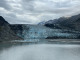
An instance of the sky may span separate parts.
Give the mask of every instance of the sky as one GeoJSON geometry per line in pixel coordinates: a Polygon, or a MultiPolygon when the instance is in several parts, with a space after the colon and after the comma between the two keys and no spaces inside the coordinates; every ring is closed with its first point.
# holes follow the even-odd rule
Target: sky
{"type": "Polygon", "coordinates": [[[61,17],[66,16],[64,17],[69,17],[73,15],[79,14],[80,12],[80,0],[0,0],[0,15],[4,17],[6,21],[7,20],[10,24],[38,24],[39,22],[51,20],[61,17]]]}

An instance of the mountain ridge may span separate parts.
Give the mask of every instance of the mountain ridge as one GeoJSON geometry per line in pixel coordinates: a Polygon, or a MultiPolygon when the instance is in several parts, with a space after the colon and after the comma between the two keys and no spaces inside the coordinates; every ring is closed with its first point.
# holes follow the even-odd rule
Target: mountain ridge
{"type": "Polygon", "coordinates": [[[79,27],[80,27],[80,14],[77,15],[74,15],[74,16],[68,18],[62,17],[58,19],[50,20],[44,23],[45,26],[50,28],[54,28],[54,25],[56,25],[55,27],[58,27],[62,29],[74,29],[74,30],[77,30],[80,31],[80,28],[79,27]],[[52,25],[52,26],[51,26],[52,25]],[[57,26],[58,25],[58,26],[57,26]]]}

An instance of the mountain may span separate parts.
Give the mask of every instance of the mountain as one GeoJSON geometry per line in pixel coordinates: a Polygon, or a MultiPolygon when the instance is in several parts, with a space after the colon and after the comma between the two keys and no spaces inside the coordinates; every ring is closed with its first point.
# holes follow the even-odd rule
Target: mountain
{"type": "Polygon", "coordinates": [[[44,25],[35,25],[21,24],[10,24],[6,21],[5,20],[4,18],[0,16],[0,43],[1,41],[5,41],[20,40],[28,40],[29,42],[29,39],[50,39],[51,37],[51,39],[55,38],[53,39],[59,38],[57,39],[62,38],[70,39],[74,38],[75,39],[80,38],[80,33],[79,35],[80,31],[79,33],[80,29],[79,31],[80,28],[79,27],[80,25],[76,25],[80,23],[80,19],[78,15],[75,16],[73,16],[69,18],[62,17],[58,19],[47,21],[49,22],[43,22],[39,23],[44,25]],[[72,29],[74,30],[71,30],[72,29]],[[75,31],[76,30],[78,31],[75,31]]]}
{"type": "Polygon", "coordinates": [[[21,40],[22,38],[18,36],[12,31],[9,23],[1,16],[0,17],[0,41],[4,41],[17,40],[21,40]]]}
{"type": "Polygon", "coordinates": [[[29,31],[29,26],[28,28],[27,24],[11,24],[10,26],[12,30],[13,32],[14,30],[14,33],[20,37],[23,37],[21,38],[26,39],[24,38],[28,31],[29,31]]]}
{"type": "Polygon", "coordinates": [[[67,17],[62,17],[58,19],[50,20],[46,22],[45,23],[44,25],[50,28],[54,28],[65,29],[71,29],[80,31],[80,27],[79,29],[80,25],[80,14],[70,17],[66,18],[67,17]]]}

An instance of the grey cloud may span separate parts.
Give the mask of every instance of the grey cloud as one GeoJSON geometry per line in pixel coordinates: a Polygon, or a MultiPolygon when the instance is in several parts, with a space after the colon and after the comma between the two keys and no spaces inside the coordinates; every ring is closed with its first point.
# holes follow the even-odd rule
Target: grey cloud
{"type": "Polygon", "coordinates": [[[31,23],[31,22],[24,19],[17,18],[16,16],[12,14],[8,14],[8,15],[3,17],[11,24],[25,24],[23,23],[27,24],[25,23],[31,23]]]}
{"type": "MultiPolygon", "coordinates": [[[[48,5],[43,6],[41,5],[36,8],[35,9],[35,5],[34,2],[38,0],[23,0],[22,3],[22,5],[25,11],[26,9],[26,11],[34,14],[39,13],[54,13],[52,14],[59,13],[63,13],[61,12],[65,13],[69,11],[70,11],[69,8],[71,5],[69,2],[69,1],[64,2],[60,3],[61,2],[54,2],[50,4],[54,4],[55,5],[51,7],[51,5],[46,6],[48,5]],[[66,7],[68,9],[58,9],[61,8],[65,8],[66,7]],[[40,9],[40,7],[41,7],[41,8],[40,9]]],[[[39,0],[39,1],[43,1],[44,2],[43,0],[39,0]]],[[[45,1],[45,3],[46,3],[46,2],[45,1]]],[[[49,3],[50,3],[50,2],[49,1],[49,3]]]]}
{"type": "Polygon", "coordinates": [[[33,11],[34,9],[34,5],[33,7],[34,1],[35,0],[22,0],[21,3],[23,9],[27,11],[33,11]]]}
{"type": "Polygon", "coordinates": [[[24,2],[29,2],[34,1],[36,0],[21,0],[24,2]]]}
{"type": "Polygon", "coordinates": [[[58,18],[62,16],[67,16],[65,15],[69,16],[68,15],[70,16],[76,14],[78,14],[80,11],[80,3],[79,5],[80,1],[80,0],[75,0],[77,1],[73,0],[72,2],[69,0],[55,0],[57,1],[53,0],[49,1],[51,0],[21,0],[19,3],[18,0],[15,0],[14,4],[12,1],[12,4],[16,6],[12,7],[11,6],[10,2],[7,2],[7,0],[1,0],[0,3],[0,7],[2,7],[6,9],[6,10],[10,12],[11,13],[3,13],[2,16],[4,14],[5,19],[11,23],[29,23],[33,24],[34,22],[34,24],[40,22],[40,21],[44,21],[45,20],[46,21],[52,19],[58,18]],[[20,8],[17,4],[21,5],[21,6],[20,8]],[[20,16],[21,17],[18,16],[19,14],[20,16]]]}
{"type": "Polygon", "coordinates": [[[0,7],[4,8],[8,10],[11,8],[10,5],[8,5],[6,0],[0,0],[0,7]]]}

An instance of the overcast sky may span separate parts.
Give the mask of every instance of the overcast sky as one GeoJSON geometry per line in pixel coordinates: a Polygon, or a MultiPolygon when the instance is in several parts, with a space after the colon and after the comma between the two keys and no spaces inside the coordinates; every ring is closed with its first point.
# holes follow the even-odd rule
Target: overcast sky
{"type": "Polygon", "coordinates": [[[0,0],[0,15],[4,17],[9,23],[14,24],[36,24],[42,21],[46,21],[57,18],[64,16],[68,16],[67,17],[78,14],[80,13],[80,0],[0,0]]]}

